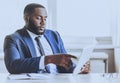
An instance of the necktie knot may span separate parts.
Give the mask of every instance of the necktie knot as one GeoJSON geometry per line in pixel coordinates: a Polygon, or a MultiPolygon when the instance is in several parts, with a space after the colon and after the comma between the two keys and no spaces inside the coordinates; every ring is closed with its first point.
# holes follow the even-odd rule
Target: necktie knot
{"type": "Polygon", "coordinates": [[[35,37],[36,42],[37,41],[41,41],[40,40],[39,38],[42,36],[39,36],[35,37]]]}
{"type": "Polygon", "coordinates": [[[35,37],[36,43],[37,41],[38,49],[39,51],[42,56],[46,54],[45,53],[42,45],[40,39],[41,36],[37,36],[39,37],[35,37]]]}

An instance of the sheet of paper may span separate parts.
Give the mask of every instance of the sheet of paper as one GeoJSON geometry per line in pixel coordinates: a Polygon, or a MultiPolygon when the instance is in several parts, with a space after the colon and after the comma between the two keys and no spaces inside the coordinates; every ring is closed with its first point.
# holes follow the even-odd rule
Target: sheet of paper
{"type": "Polygon", "coordinates": [[[94,45],[90,45],[90,46],[84,48],[82,53],[79,59],[78,60],[76,67],[73,72],[73,74],[77,74],[81,72],[81,67],[82,69],[83,65],[85,65],[86,62],[90,60],[90,57],[93,51],[94,47],[94,45]]]}
{"type": "Polygon", "coordinates": [[[10,74],[9,76],[8,74],[8,79],[15,80],[21,80],[30,79],[30,77],[25,74],[10,74]]]}
{"type": "Polygon", "coordinates": [[[37,73],[39,74],[35,73],[28,73],[30,74],[26,73],[28,74],[10,74],[8,77],[8,79],[15,80],[25,80],[32,79],[30,80],[43,79],[50,79],[55,75],[49,74],[41,74],[37,73]]]}
{"type": "Polygon", "coordinates": [[[28,76],[32,78],[45,79],[49,79],[54,78],[52,77],[56,75],[52,74],[44,73],[42,74],[31,73],[26,75],[28,75],[28,76]]]}

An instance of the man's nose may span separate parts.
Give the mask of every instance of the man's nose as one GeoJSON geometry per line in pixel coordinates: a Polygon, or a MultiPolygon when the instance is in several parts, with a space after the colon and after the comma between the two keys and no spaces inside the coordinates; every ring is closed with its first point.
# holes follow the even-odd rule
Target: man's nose
{"type": "Polygon", "coordinates": [[[46,20],[42,19],[40,23],[41,25],[45,25],[46,24],[46,20]]]}

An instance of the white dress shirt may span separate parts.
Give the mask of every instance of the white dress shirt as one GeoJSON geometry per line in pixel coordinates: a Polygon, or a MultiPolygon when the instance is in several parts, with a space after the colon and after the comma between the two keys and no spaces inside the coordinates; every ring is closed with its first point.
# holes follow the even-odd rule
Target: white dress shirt
{"type": "Polygon", "coordinates": [[[41,59],[39,65],[39,69],[45,69],[44,60],[44,58],[45,56],[53,54],[52,49],[45,37],[42,35],[40,35],[41,36],[40,39],[42,45],[44,50],[45,54],[46,55],[42,56],[41,55],[38,48],[37,43],[35,40],[36,37],[40,36],[33,33],[28,30],[27,31],[28,33],[32,39],[33,43],[35,47],[35,52],[36,50],[37,57],[41,56],[41,59]]]}

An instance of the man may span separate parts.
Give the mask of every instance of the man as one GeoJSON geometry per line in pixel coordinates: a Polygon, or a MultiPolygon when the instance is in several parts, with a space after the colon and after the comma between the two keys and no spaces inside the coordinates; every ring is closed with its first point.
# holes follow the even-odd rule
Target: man
{"type": "Polygon", "coordinates": [[[6,36],[4,44],[5,64],[7,69],[9,73],[13,74],[26,73],[39,73],[50,72],[50,69],[46,66],[52,63],[53,64],[57,66],[57,72],[60,73],[68,73],[73,71],[74,67],[73,62],[72,64],[71,58],[77,58],[69,54],[67,54],[62,41],[58,32],[46,29],[46,25],[47,13],[45,7],[39,4],[32,3],[27,5],[24,10],[24,14],[25,26],[21,29],[16,31],[14,34],[6,36]],[[40,46],[40,42],[42,43],[41,48],[40,46]]]}

